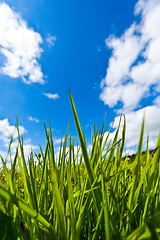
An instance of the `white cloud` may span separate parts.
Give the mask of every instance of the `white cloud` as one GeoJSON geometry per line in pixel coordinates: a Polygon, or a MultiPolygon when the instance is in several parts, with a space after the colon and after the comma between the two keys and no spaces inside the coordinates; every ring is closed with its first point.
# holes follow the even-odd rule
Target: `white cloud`
{"type": "MultiPolygon", "coordinates": [[[[31,144],[31,139],[29,138],[25,140],[24,139],[23,147],[24,155],[26,158],[30,156],[31,151],[33,150],[33,151],[38,149],[38,146],[37,146],[33,144],[31,144]]],[[[11,145],[11,150],[13,155],[13,152],[15,155],[16,150],[19,145],[18,143],[18,139],[16,139],[11,145]]],[[[18,149],[18,150],[20,154],[20,146],[18,149]]]]}
{"type": "Polygon", "coordinates": [[[1,67],[1,73],[5,74],[13,78],[21,78],[24,82],[29,84],[32,83],[37,83],[44,84],[45,82],[43,74],[41,68],[40,64],[38,63],[38,59],[40,58],[42,50],[40,46],[43,40],[40,34],[27,26],[27,23],[22,19],[20,15],[11,9],[5,2],[1,3],[0,4],[0,53],[6,57],[5,61],[4,66],[1,67]]]}
{"type": "MultiPolygon", "coordinates": [[[[1,155],[4,160],[6,159],[8,154],[7,151],[4,151],[0,150],[0,157],[1,155]]],[[[1,157],[0,159],[0,168],[2,166],[1,157]]]]}
{"type": "MultiPolygon", "coordinates": [[[[127,149],[131,147],[135,147],[138,145],[139,141],[142,123],[144,115],[145,113],[145,118],[144,139],[144,146],[146,146],[147,137],[149,134],[149,148],[152,149],[155,147],[158,135],[160,128],[160,107],[154,105],[152,106],[148,106],[139,110],[130,112],[125,115],[126,119],[126,135],[125,148],[127,149]]],[[[114,129],[118,129],[117,128],[119,124],[120,116],[116,116],[118,117],[115,117],[114,129]]],[[[119,139],[120,139],[122,135],[123,123],[123,118],[122,118],[119,135],[119,139]]],[[[109,135],[109,140],[113,140],[116,130],[115,130],[109,135]]],[[[105,137],[107,136],[108,132],[105,132],[105,137]]]]}
{"type": "Polygon", "coordinates": [[[154,93],[157,94],[160,90],[160,27],[160,1],[156,0],[139,0],[135,7],[135,15],[141,14],[141,19],[140,23],[134,22],[124,33],[119,39],[114,36],[110,36],[106,41],[107,46],[112,49],[112,55],[109,60],[109,64],[107,69],[107,73],[101,84],[102,92],[99,98],[104,101],[104,103],[112,107],[116,106],[120,101],[124,106],[119,110],[126,113],[140,106],[140,102],[143,98],[147,98],[150,94],[150,88],[154,85],[154,93]]]}
{"type": "Polygon", "coordinates": [[[23,147],[24,155],[26,158],[30,156],[31,151],[34,151],[38,149],[38,146],[31,144],[24,144],[23,147]]]}
{"type": "Polygon", "coordinates": [[[49,34],[48,35],[46,39],[47,42],[49,47],[51,47],[55,45],[55,42],[57,38],[56,36],[53,36],[49,34]]]}
{"type": "MultiPolygon", "coordinates": [[[[8,154],[8,147],[11,140],[11,136],[13,137],[13,141],[11,144],[11,152],[13,156],[13,158],[15,153],[18,145],[18,137],[17,130],[16,126],[10,124],[7,118],[6,119],[0,120],[0,140],[2,143],[1,147],[2,147],[0,150],[0,155],[3,155],[1,156],[5,158],[4,159],[8,158],[9,155],[8,154]],[[1,149],[6,148],[7,150],[2,150],[1,149]]],[[[35,145],[31,144],[31,140],[30,138],[26,138],[28,139],[24,140],[23,146],[24,154],[26,158],[28,157],[32,149],[33,151],[39,148],[35,145]]],[[[20,136],[21,136],[27,132],[25,128],[23,126],[19,126],[19,130],[20,136]]],[[[19,148],[19,152],[20,154],[20,150],[19,148]]]]}
{"type": "Polygon", "coordinates": [[[28,119],[33,122],[39,123],[39,120],[35,117],[29,116],[28,119]]]}
{"type": "MultiPolygon", "coordinates": [[[[10,140],[11,135],[14,139],[18,137],[17,130],[16,126],[12,125],[10,125],[8,119],[6,118],[7,119],[0,120],[0,140],[2,140],[5,144],[9,142],[10,140]]],[[[26,133],[26,131],[24,127],[23,126],[19,126],[19,131],[20,135],[24,135],[22,134],[26,133]]]]}
{"type": "MultiPolygon", "coordinates": [[[[27,162],[28,156],[29,158],[32,150],[33,152],[38,149],[38,146],[31,144],[27,143],[25,144],[24,142],[23,146],[23,150],[24,156],[27,162]]],[[[16,139],[13,143],[12,141],[11,148],[11,157],[13,162],[13,158],[14,159],[17,147],[18,147],[18,152],[21,157],[21,153],[20,148],[18,144],[18,142],[16,139]]],[[[4,151],[1,151],[0,149],[0,155],[4,158],[2,159],[7,160],[7,168],[11,169],[11,165],[10,163],[8,150],[4,151]]],[[[1,159],[0,160],[0,169],[2,165],[1,159]]],[[[6,147],[8,147],[7,144],[6,147]]]]}
{"type": "MultiPolygon", "coordinates": [[[[0,138],[1,144],[0,155],[6,160],[7,160],[9,156],[8,151],[8,147],[11,140],[11,136],[13,138],[13,142],[11,144],[11,150],[12,158],[14,158],[14,155],[16,151],[16,149],[18,145],[18,137],[17,130],[16,126],[10,124],[7,118],[6,119],[0,120],[0,138]]],[[[26,139],[23,144],[24,154],[26,158],[28,157],[31,151],[31,149],[35,151],[38,147],[32,144],[31,143],[31,139],[26,139]]],[[[27,132],[25,128],[23,126],[19,126],[19,130],[20,136],[21,136],[27,132]]],[[[0,167],[2,166],[1,159],[0,161],[0,167]]],[[[10,164],[9,161],[7,166],[10,167],[10,164]]],[[[19,152],[20,154],[20,150],[19,148],[19,152]]]]}
{"type": "Polygon", "coordinates": [[[43,92],[44,95],[50,99],[51,99],[55,100],[59,98],[59,95],[58,94],[44,93],[43,92]]]}

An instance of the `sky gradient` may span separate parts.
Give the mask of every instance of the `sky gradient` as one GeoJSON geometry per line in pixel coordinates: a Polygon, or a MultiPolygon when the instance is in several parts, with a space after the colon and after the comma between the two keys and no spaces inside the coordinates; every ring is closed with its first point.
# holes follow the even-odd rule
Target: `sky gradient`
{"type": "Polygon", "coordinates": [[[39,152],[39,144],[44,149],[46,141],[43,123],[47,125],[51,124],[55,148],[57,152],[62,133],[66,133],[69,120],[71,118],[70,132],[75,138],[75,143],[79,143],[70,104],[68,90],[70,90],[74,100],[82,128],[85,133],[88,149],[91,143],[91,126],[95,123],[101,127],[106,113],[106,134],[115,119],[114,127],[109,139],[113,139],[121,113],[125,114],[127,123],[127,131],[125,148],[127,152],[131,147],[130,154],[136,151],[143,117],[145,112],[145,123],[144,146],[149,133],[149,147],[154,149],[160,126],[160,23],[160,0],[139,0],[123,1],[113,0],[102,1],[90,0],[86,1],[42,0],[38,1],[20,0],[9,0],[0,2],[0,87],[1,91],[0,98],[0,154],[6,158],[11,134],[14,140],[12,146],[13,154],[17,145],[17,133],[15,125],[17,116],[20,128],[20,133],[24,140],[24,148],[26,156],[31,149],[35,152],[39,152]]]}

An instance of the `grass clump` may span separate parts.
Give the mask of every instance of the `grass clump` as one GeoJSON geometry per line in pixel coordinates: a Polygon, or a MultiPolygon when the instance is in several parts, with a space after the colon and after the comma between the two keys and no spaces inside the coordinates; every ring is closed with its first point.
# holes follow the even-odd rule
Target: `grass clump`
{"type": "Polygon", "coordinates": [[[24,156],[23,148],[23,144],[18,131],[19,141],[19,150],[17,150],[10,169],[7,168],[4,160],[1,156],[1,160],[3,165],[0,172],[0,239],[57,239],[68,240],[89,239],[87,240],[104,239],[108,240],[115,239],[125,239],[129,240],[138,239],[160,239],[160,171],[159,165],[160,149],[160,133],[157,140],[156,151],[151,153],[148,148],[142,156],[142,150],[144,126],[144,119],[143,121],[137,153],[133,161],[128,161],[128,157],[122,158],[125,139],[126,124],[124,119],[122,135],[122,139],[118,140],[118,136],[120,123],[111,146],[107,145],[109,134],[104,140],[104,122],[100,133],[94,126],[92,134],[92,148],[89,155],[84,136],[82,132],[72,97],[69,92],[71,104],[79,138],[80,144],[78,151],[75,151],[74,140],[69,134],[68,136],[69,126],[63,143],[61,143],[58,162],[56,162],[51,131],[51,127],[49,125],[49,131],[45,128],[47,142],[44,154],[40,148],[40,153],[34,157],[32,152],[27,162],[24,156]],[[69,148],[67,148],[67,139],[69,139],[69,148]]]}

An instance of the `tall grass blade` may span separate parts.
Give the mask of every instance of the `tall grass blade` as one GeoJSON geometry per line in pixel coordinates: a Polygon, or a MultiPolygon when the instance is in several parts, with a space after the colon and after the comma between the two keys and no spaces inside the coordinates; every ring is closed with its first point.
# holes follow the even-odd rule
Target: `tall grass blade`
{"type": "Polygon", "coordinates": [[[94,181],[94,175],[93,170],[90,164],[89,159],[89,158],[86,145],[84,139],[78,118],[74,103],[70,91],[69,92],[70,100],[72,108],[72,110],[73,112],[76,125],[79,137],[82,150],[84,158],[84,159],[88,173],[90,179],[91,185],[94,181]]]}
{"type": "MultiPolygon", "coordinates": [[[[90,163],[88,154],[86,145],[84,137],[82,133],[82,132],[79,121],[75,107],[73,99],[71,95],[70,90],[69,92],[70,100],[75,121],[79,137],[80,142],[83,155],[84,159],[88,174],[90,181],[91,186],[94,182],[94,175],[92,167],[90,163]]],[[[99,191],[97,192],[95,192],[94,197],[95,195],[96,205],[98,210],[100,213],[100,201],[101,195],[99,191]]]]}

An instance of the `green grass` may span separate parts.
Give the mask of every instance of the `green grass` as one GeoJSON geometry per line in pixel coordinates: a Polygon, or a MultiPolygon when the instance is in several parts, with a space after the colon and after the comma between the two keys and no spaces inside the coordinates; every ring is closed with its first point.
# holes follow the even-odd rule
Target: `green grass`
{"type": "Polygon", "coordinates": [[[124,118],[124,122],[122,134],[122,138],[118,141],[118,136],[120,124],[115,135],[113,142],[108,144],[109,133],[105,140],[104,137],[104,129],[105,119],[101,131],[93,127],[92,136],[92,148],[90,153],[88,153],[85,137],[82,131],[72,97],[69,91],[69,93],[72,109],[79,138],[80,146],[77,153],[75,149],[73,136],[68,134],[69,130],[69,124],[64,142],[61,142],[58,163],[55,156],[51,130],[50,126],[48,132],[45,126],[46,140],[46,147],[44,153],[41,148],[39,154],[34,157],[32,152],[29,158],[25,160],[23,149],[23,141],[19,134],[17,121],[17,127],[19,142],[19,148],[11,162],[11,168],[7,169],[5,160],[1,157],[2,165],[0,172],[0,239],[54,239],[71,240],[86,239],[90,240],[101,239],[125,239],[129,240],[138,239],[160,239],[160,168],[159,164],[160,152],[160,133],[158,137],[156,146],[157,150],[154,154],[149,151],[148,146],[145,153],[142,154],[143,136],[145,121],[143,120],[138,149],[134,159],[130,160],[126,157],[122,157],[125,140],[126,123],[124,118]],[[69,143],[69,148],[67,148],[67,140],[69,143]]]}

